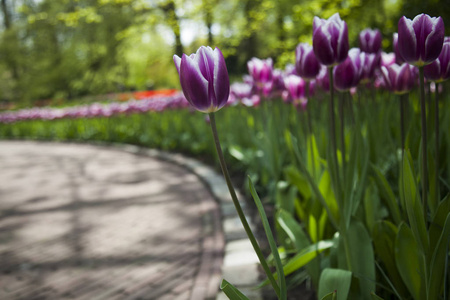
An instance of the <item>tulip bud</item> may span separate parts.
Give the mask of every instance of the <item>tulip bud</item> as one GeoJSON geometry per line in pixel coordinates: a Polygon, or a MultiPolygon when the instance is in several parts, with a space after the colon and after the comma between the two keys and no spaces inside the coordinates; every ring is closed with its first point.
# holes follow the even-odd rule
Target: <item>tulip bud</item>
{"type": "Polygon", "coordinates": [[[296,62],[295,67],[298,75],[299,75],[306,80],[311,80],[315,78],[318,74],[320,70],[320,64],[316,58],[312,46],[306,43],[302,43],[297,46],[296,51],[296,62]]]}
{"type": "Polygon", "coordinates": [[[184,94],[189,103],[196,109],[202,112],[208,113],[217,111],[225,105],[229,97],[230,86],[228,73],[223,55],[218,48],[213,49],[209,47],[201,46],[196,53],[189,56],[183,54],[182,59],[175,54],[173,58],[179,74],[181,86],[184,94]]]}
{"type": "Polygon", "coordinates": [[[416,73],[414,70],[414,67],[406,63],[405,63],[400,66],[396,64],[390,65],[392,66],[386,67],[382,66],[381,69],[385,84],[388,89],[397,94],[403,94],[409,92],[413,88],[415,83],[416,73]]]}
{"type": "Polygon", "coordinates": [[[304,97],[305,82],[301,77],[294,75],[288,75],[284,80],[285,87],[286,89],[289,93],[290,98],[296,100],[300,99],[304,97]]]}
{"type": "Polygon", "coordinates": [[[398,23],[398,49],[401,56],[406,62],[419,66],[423,66],[428,64],[435,60],[440,54],[443,44],[445,32],[444,23],[441,17],[431,17],[425,14],[420,14],[411,20],[403,16],[398,23]]]}
{"type": "Polygon", "coordinates": [[[335,88],[341,91],[349,90],[351,88],[357,86],[360,80],[361,76],[361,69],[362,71],[361,62],[360,49],[356,48],[352,48],[349,52],[347,57],[345,61],[335,67],[333,71],[334,73],[334,80],[335,88]]]}
{"type": "Polygon", "coordinates": [[[288,98],[284,100],[292,100],[293,104],[297,107],[301,107],[303,110],[307,108],[306,107],[307,100],[305,96],[305,82],[301,77],[294,75],[289,75],[284,79],[286,89],[288,93],[288,98]]]}
{"type": "Polygon", "coordinates": [[[330,89],[330,84],[329,79],[328,72],[326,67],[322,65],[318,75],[317,74],[316,80],[316,84],[321,87],[324,91],[328,92],[330,89]]]}
{"type": "Polygon", "coordinates": [[[267,60],[263,60],[256,58],[252,58],[247,64],[248,69],[249,73],[253,78],[255,82],[260,83],[265,83],[272,82],[273,78],[273,62],[271,58],[265,59],[267,60]]]}
{"type": "Polygon", "coordinates": [[[273,62],[271,58],[265,59],[267,60],[263,60],[256,58],[252,58],[247,64],[248,69],[249,73],[252,77],[256,85],[257,90],[267,96],[269,95],[273,87],[273,62]]]}
{"type": "Polygon", "coordinates": [[[438,58],[430,64],[424,67],[424,74],[427,79],[431,81],[440,82],[444,81],[450,78],[450,40],[446,38],[446,41],[444,42],[442,50],[438,58]]]}
{"type": "Polygon", "coordinates": [[[375,72],[376,70],[380,68],[381,58],[381,57],[380,53],[369,53],[361,52],[360,57],[361,55],[361,80],[365,82],[369,82],[370,81],[374,78],[375,72]]]}
{"type": "Polygon", "coordinates": [[[348,30],[346,22],[341,20],[339,15],[337,12],[327,20],[314,17],[313,26],[313,47],[317,60],[322,64],[328,66],[332,66],[344,61],[347,57],[349,48],[348,35],[348,30]]]}
{"type": "Polygon", "coordinates": [[[359,38],[359,42],[361,51],[368,53],[378,53],[381,49],[381,45],[382,37],[380,31],[377,29],[371,30],[373,29],[365,29],[360,33],[359,38]]]}

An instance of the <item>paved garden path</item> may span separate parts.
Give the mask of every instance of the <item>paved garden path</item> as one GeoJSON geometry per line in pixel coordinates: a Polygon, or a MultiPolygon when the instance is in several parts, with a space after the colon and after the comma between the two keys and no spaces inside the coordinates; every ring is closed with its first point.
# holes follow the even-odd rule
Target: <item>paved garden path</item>
{"type": "Polygon", "coordinates": [[[176,165],[146,156],[140,156],[113,148],[74,144],[0,141],[0,299],[84,299],[88,300],[99,299],[193,299],[197,300],[214,298],[221,278],[220,269],[222,259],[223,241],[217,204],[208,191],[195,175],[176,165]]]}

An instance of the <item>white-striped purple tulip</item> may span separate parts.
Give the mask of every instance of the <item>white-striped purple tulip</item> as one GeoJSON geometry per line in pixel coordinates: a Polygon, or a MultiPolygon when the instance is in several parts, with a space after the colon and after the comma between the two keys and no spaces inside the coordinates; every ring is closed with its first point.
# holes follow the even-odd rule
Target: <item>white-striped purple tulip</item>
{"type": "Polygon", "coordinates": [[[377,53],[381,50],[381,46],[382,38],[380,31],[377,29],[371,30],[373,29],[365,29],[360,33],[359,38],[359,42],[361,51],[368,53],[377,53]]]}
{"type": "Polygon", "coordinates": [[[431,81],[442,82],[450,78],[450,39],[446,40],[444,43],[440,54],[438,58],[430,64],[424,67],[424,74],[427,79],[431,81]]]}
{"type": "Polygon", "coordinates": [[[296,51],[296,60],[295,67],[297,74],[301,76],[304,80],[313,80],[318,74],[320,70],[321,66],[314,53],[312,46],[306,43],[302,43],[297,46],[296,51]]]}
{"type": "Polygon", "coordinates": [[[336,89],[342,91],[346,91],[353,87],[355,87],[358,85],[361,78],[362,68],[361,56],[360,53],[361,53],[359,48],[352,48],[349,52],[347,58],[340,64],[334,67],[334,84],[336,89]]]}
{"type": "Polygon", "coordinates": [[[397,94],[403,94],[409,92],[413,88],[416,81],[416,72],[414,71],[414,67],[406,63],[401,65],[393,64],[388,67],[381,66],[381,69],[385,84],[388,89],[397,94]]]}
{"type": "Polygon", "coordinates": [[[240,99],[244,98],[249,97],[252,95],[253,91],[253,85],[243,82],[236,82],[231,85],[231,94],[237,98],[240,99]]]}
{"type": "Polygon", "coordinates": [[[282,91],[284,88],[284,79],[285,75],[283,71],[278,69],[274,69],[273,72],[273,90],[276,91],[282,91]]]}
{"type": "Polygon", "coordinates": [[[317,60],[322,64],[328,66],[333,66],[343,61],[347,58],[349,49],[348,30],[346,22],[342,21],[338,13],[336,13],[327,20],[314,17],[313,24],[313,47],[317,60]]]}
{"type": "Polygon", "coordinates": [[[262,60],[258,58],[252,58],[251,60],[247,62],[247,65],[249,73],[253,78],[254,81],[258,84],[263,84],[267,83],[272,82],[273,78],[273,62],[271,58],[266,59],[262,60]]]}
{"type": "Polygon", "coordinates": [[[305,86],[306,82],[300,76],[294,75],[289,75],[284,79],[285,87],[287,91],[287,95],[285,97],[285,101],[291,102],[297,107],[299,107],[304,110],[306,109],[307,100],[305,96],[305,86]]]}
{"type": "Polygon", "coordinates": [[[230,86],[228,73],[224,58],[221,51],[217,48],[213,49],[209,47],[201,46],[196,53],[189,56],[183,54],[181,58],[176,55],[173,58],[179,74],[181,86],[184,94],[189,103],[196,109],[202,112],[209,113],[217,111],[225,105],[229,97],[230,86]]]}
{"type": "Polygon", "coordinates": [[[366,83],[371,81],[373,80],[375,75],[375,71],[380,68],[381,57],[381,53],[371,53],[361,52],[360,57],[361,55],[361,81],[366,82],[366,83]]]}
{"type": "Polygon", "coordinates": [[[398,50],[402,58],[409,63],[418,66],[423,66],[428,64],[435,60],[440,54],[443,44],[445,33],[444,23],[441,17],[431,17],[425,14],[421,14],[416,16],[412,21],[404,16],[398,21],[398,50]]]}
{"type": "Polygon", "coordinates": [[[288,75],[284,80],[285,87],[289,94],[290,98],[294,100],[298,100],[305,97],[305,82],[300,76],[292,75],[288,75]]]}
{"type": "Polygon", "coordinates": [[[328,92],[330,89],[330,84],[329,79],[328,72],[326,67],[322,65],[318,75],[317,74],[316,80],[316,84],[322,88],[325,92],[328,92]]]}

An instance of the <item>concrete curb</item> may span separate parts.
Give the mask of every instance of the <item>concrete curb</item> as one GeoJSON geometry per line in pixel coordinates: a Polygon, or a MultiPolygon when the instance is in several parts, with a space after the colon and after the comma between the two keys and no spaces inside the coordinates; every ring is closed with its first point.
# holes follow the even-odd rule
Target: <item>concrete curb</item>
{"type": "MultiPolygon", "coordinates": [[[[250,299],[255,300],[263,300],[261,291],[255,289],[259,282],[259,270],[258,272],[259,261],[248,238],[235,209],[225,181],[222,175],[217,173],[214,169],[195,159],[184,156],[180,154],[170,153],[154,149],[149,149],[132,145],[114,144],[113,146],[123,151],[140,155],[145,155],[171,162],[188,169],[195,174],[207,185],[214,197],[218,201],[222,218],[222,225],[225,242],[225,250],[221,272],[212,275],[215,276],[221,276],[212,280],[218,283],[216,289],[216,300],[224,300],[229,298],[221,291],[219,291],[219,285],[222,278],[230,282],[242,292],[250,299]]],[[[247,214],[246,204],[242,201],[242,196],[237,190],[237,195],[248,221],[250,226],[254,229],[254,226],[247,214]]],[[[210,286],[209,291],[215,288],[210,286]]],[[[216,237],[215,242],[220,243],[216,237]]]]}

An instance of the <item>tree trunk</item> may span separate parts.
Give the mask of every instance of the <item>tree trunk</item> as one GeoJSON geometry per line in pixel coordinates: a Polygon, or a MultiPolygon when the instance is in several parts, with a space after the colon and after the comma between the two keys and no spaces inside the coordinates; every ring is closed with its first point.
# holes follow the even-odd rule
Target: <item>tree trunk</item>
{"type": "Polygon", "coordinates": [[[169,25],[172,29],[174,33],[175,37],[175,53],[179,56],[181,57],[183,53],[183,46],[181,42],[181,32],[180,28],[179,19],[177,15],[176,14],[176,6],[174,0],[170,0],[165,3],[166,4],[161,5],[161,8],[165,14],[169,25]]]}
{"type": "Polygon", "coordinates": [[[213,16],[213,4],[210,2],[212,1],[203,0],[203,9],[205,12],[205,23],[207,27],[208,33],[208,45],[212,47],[213,47],[213,36],[212,32],[213,16]]]}

